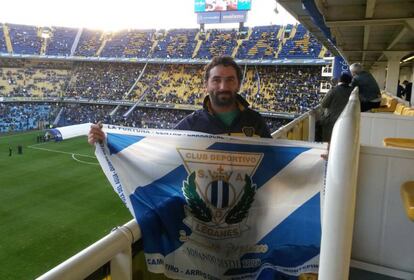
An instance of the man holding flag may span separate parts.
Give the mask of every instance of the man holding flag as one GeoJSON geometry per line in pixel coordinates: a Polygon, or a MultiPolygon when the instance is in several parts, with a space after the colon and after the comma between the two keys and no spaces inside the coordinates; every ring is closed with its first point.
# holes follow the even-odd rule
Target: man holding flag
{"type": "Polygon", "coordinates": [[[320,222],[321,204],[320,192],[324,184],[325,163],[320,158],[321,144],[291,144],[270,139],[251,139],[252,136],[271,138],[270,133],[262,117],[256,112],[248,108],[248,103],[237,93],[240,88],[242,75],[240,69],[231,57],[216,57],[207,65],[204,80],[207,93],[202,110],[196,111],[185,118],[176,126],[176,130],[153,130],[105,125],[93,124],[88,136],[88,143],[96,145],[96,156],[109,182],[141,227],[146,264],[149,271],[164,274],[175,279],[297,279],[301,276],[316,279],[314,274],[318,269],[321,228],[320,222]],[[251,136],[246,138],[227,137],[225,135],[240,136],[251,136]]]}

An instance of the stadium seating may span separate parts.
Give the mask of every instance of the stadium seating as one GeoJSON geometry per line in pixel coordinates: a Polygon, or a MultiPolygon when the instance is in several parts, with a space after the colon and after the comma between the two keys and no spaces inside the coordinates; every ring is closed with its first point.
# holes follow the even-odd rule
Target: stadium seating
{"type": "Polygon", "coordinates": [[[12,24],[8,25],[11,42],[12,42],[13,52],[17,54],[22,54],[39,55],[40,53],[42,43],[41,38],[38,33],[38,28],[33,26],[20,25],[12,24]]]}
{"type": "Polygon", "coordinates": [[[0,22],[0,53],[7,53],[6,41],[4,36],[3,27],[3,26],[0,22]]]}
{"type": "Polygon", "coordinates": [[[47,55],[65,56],[69,56],[71,53],[71,49],[75,40],[78,30],[73,28],[57,27],[52,27],[50,31],[50,38],[49,36],[46,52],[47,55]]]}
{"type": "Polygon", "coordinates": [[[126,30],[114,33],[110,39],[106,43],[100,55],[102,57],[124,57],[128,58],[137,57],[144,58],[148,56],[153,44],[152,40],[155,30],[126,30]]]}
{"type": "Polygon", "coordinates": [[[13,132],[23,131],[35,129],[40,129],[44,128],[47,124],[51,122],[56,108],[54,105],[50,104],[18,103],[0,103],[0,133],[4,133],[13,132]]]}
{"type": "Polygon", "coordinates": [[[25,97],[55,97],[63,95],[63,90],[68,81],[69,72],[68,71],[69,64],[61,62],[57,63],[35,62],[26,62],[19,65],[10,65],[13,67],[6,67],[0,68],[0,96],[25,97]]]}
{"type": "Polygon", "coordinates": [[[167,31],[164,37],[157,40],[157,44],[153,52],[152,57],[159,58],[189,58],[192,56],[196,43],[195,38],[198,32],[198,29],[175,29],[167,31]]]}
{"type": "Polygon", "coordinates": [[[75,54],[77,56],[91,57],[96,56],[99,49],[102,44],[104,37],[104,35],[102,31],[100,31],[84,29],[78,43],[75,54]]]}
{"type": "Polygon", "coordinates": [[[322,47],[317,41],[316,38],[311,35],[309,31],[307,31],[303,25],[297,25],[297,27],[292,27],[292,32],[294,33],[293,37],[289,37],[283,45],[281,50],[278,56],[280,58],[287,58],[292,59],[294,58],[298,59],[309,58],[316,58],[318,57],[322,47]]]}
{"type": "Polygon", "coordinates": [[[295,25],[280,26],[274,25],[249,28],[245,27],[241,30],[235,30],[213,29],[202,32],[197,29],[147,30],[126,30],[110,33],[94,30],[59,27],[40,27],[10,24],[5,24],[6,35],[3,30],[3,25],[0,25],[0,53],[5,53],[9,50],[16,54],[49,55],[67,56],[71,55],[72,47],[76,47],[74,55],[85,57],[138,58],[187,58],[209,59],[215,55],[228,55],[241,59],[273,59],[280,58],[299,59],[325,57],[330,55],[304,27],[303,25],[295,25]],[[78,32],[82,32],[79,41],[75,41],[78,32]],[[9,37],[10,47],[7,46],[9,37]]]}
{"type": "Polygon", "coordinates": [[[239,46],[236,58],[245,59],[270,59],[275,58],[279,48],[279,40],[278,36],[280,28],[280,26],[270,26],[252,27],[251,33],[249,37],[241,41],[241,45],[239,46]]]}
{"type": "Polygon", "coordinates": [[[137,64],[111,63],[85,63],[77,63],[73,70],[71,79],[66,90],[66,96],[74,98],[82,98],[90,100],[99,100],[103,99],[110,100],[118,100],[123,99],[123,95],[132,87],[140,72],[142,65],[137,64]]]}
{"type": "Polygon", "coordinates": [[[204,39],[195,57],[203,59],[210,59],[214,56],[220,55],[224,55],[231,56],[233,50],[237,44],[237,30],[223,30],[213,29],[207,31],[204,39]]]}

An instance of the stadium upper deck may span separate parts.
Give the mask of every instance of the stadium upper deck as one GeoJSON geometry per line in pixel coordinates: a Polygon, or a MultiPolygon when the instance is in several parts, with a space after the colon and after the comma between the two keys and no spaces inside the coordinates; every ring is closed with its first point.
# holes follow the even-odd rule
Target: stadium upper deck
{"type": "Polygon", "coordinates": [[[141,58],[184,59],[209,59],[215,55],[230,55],[239,59],[267,60],[284,59],[313,59],[322,58],[329,55],[324,47],[318,43],[314,36],[301,25],[294,25],[280,26],[276,25],[247,28],[240,30],[230,30],[214,29],[203,31],[196,29],[148,30],[125,30],[117,32],[107,33],[101,31],[60,27],[40,27],[11,24],[0,24],[0,55],[20,55],[43,56],[111,58],[120,58],[137,59],[141,58]]]}

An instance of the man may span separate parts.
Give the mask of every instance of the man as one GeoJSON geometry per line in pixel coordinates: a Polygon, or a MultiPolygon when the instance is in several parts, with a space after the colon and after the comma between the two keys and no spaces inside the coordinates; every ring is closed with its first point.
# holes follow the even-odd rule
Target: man
{"type": "Polygon", "coordinates": [[[223,134],[241,136],[255,136],[271,138],[270,132],[263,118],[255,111],[249,108],[248,102],[241,97],[238,93],[240,89],[242,76],[242,72],[240,68],[232,58],[223,56],[224,57],[216,57],[205,67],[204,81],[205,89],[208,94],[205,98],[203,104],[203,109],[196,111],[185,118],[176,125],[175,129],[184,130],[190,130],[215,134],[223,134]]]}
{"type": "Polygon", "coordinates": [[[321,105],[325,110],[323,115],[321,119],[322,133],[322,140],[328,142],[330,141],[334,124],[339,117],[341,113],[345,107],[349,99],[349,97],[353,89],[349,86],[353,78],[347,73],[343,73],[340,77],[338,85],[329,90],[323,99],[321,105]]]}
{"type": "Polygon", "coordinates": [[[403,83],[404,86],[403,95],[405,95],[405,100],[409,102],[411,102],[412,85],[412,83],[406,80],[404,80],[403,83]]]}
{"type": "Polygon", "coordinates": [[[351,85],[352,88],[358,86],[359,90],[359,96],[361,104],[361,112],[369,111],[371,109],[380,107],[381,97],[380,90],[376,81],[372,75],[368,72],[363,70],[361,63],[355,63],[350,66],[350,70],[352,74],[353,78],[351,85]]]}
{"type": "MultiPolygon", "coordinates": [[[[214,134],[222,134],[238,136],[255,136],[271,138],[270,132],[264,120],[259,113],[249,108],[248,102],[241,97],[238,93],[240,89],[242,77],[242,71],[235,61],[230,57],[222,56],[224,57],[214,57],[210,63],[205,67],[204,80],[205,89],[208,94],[205,98],[203,104],[203,109],[194,112],[186,117],[176,125],[175,129],[182,130],[189,130],[214,134]]],[[[92,146],[95,142],[104,140],[105,136],[99,124],[93,124],[88,135],[88,141],[92,146]]]]}

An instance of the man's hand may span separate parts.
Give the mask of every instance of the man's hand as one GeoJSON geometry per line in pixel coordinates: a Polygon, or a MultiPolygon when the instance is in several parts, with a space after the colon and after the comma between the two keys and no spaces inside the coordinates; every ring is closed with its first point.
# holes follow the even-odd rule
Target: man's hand
{"type": "Polygon", "coordinates": [[[90,130],[88,134],[88,142],[90,145],[94,145],[97,142],[103,142],[105,139],[105,134],[102,130],[102,124],[103,123],[99,122],[96,124],[92,124],[90,130]]]}

